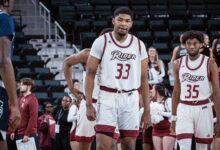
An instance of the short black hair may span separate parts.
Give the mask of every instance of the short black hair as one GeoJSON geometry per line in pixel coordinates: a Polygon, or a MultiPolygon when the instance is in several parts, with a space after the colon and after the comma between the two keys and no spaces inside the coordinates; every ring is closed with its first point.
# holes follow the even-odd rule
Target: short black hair
{"type": "Polygon", "coordinates": [[[79,80],[77,79],[72,79],[73,85],[75,82],[79,82],[79,80]]]}
{"type": "Polygon", "coordinates": [[[167,97],[168,95],[166,88],[166,86],[162,83],[157,83],[159,84],[155,84],[155,89],[159,94],[160,95],[164,97],[167,97]]]}
{"type": "Polygon", "coordinates": [[[43,109],[45,109],[48,104],[51,104],[52,106],[52,103],[48,101],[47,101],[43,103],[43,109]]]}
{"type": "Polygon", "coordinates": [[[189,39],[194,39],[195,38],[196,39],[201,43],[205,42],[204,41],[204,37],[202,32],[194,30],[189,30],[191,31],[184,32],[182,38],[183,45],[184,44],[186,44],[186,41],[189,39]]]}
{"type": "Polygon", "coordinates": [[[127,7],[121,7],[117,8],[114,12],[114,18],[120,14],[125,14],[130,15],[130,16],[133,20],[133,12],[127,7]]]}

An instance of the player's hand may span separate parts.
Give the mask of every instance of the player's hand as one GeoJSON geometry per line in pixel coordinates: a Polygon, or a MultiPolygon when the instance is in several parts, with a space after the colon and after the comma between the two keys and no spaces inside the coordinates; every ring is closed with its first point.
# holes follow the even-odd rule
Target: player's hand
{"type": "Polygon", "coordinates": [[[73,88],[75,89],[70,89],[71,93],[78,99],[76,100],[82,100],[83,96],[83,93],[77,89],[73,88]]]}
{"type": "Polygon", "coordinates": [[[19,109],[17,105],[11,105],[11,119],[9,123],[9,129],[11,130],[15,130],[19,127],[20,123],[21,117],[19,109]]]}
{"type": "Polygon", "coordinates": [[[15,133],[12,133],[10,134],[10,138],[13,142],[15,138],[15,133]]]}
{"type": "Polygon", "coordinates": [[[23,143],[24,141],[24,143],[29,141],[29,137],[28,136],[24,136],[22,140],[23,143]]]}
{"type": "Polygon", "coordinates": [[[175,132],[176,125],[176,121],[172,121],[171,123],[170,130],[170,134],[172,135],[176,135],[176,130],[175,132]]]}
{"type": "Polygon", "coordinates": [[[151,118],[150,113],[144,112],[141,118],[141,127],[143,124],[143,129],[146,129],[150,127],[151,125],[151,118]]]}
{"type": "Polygon", "coordinates": [[[87,104],[86,107],[86,111],[87,119],[91,121],[95,121],[96,119],[96,111],[92,104],[87,104]]]}
{"type": "Polygon", "coordinates": [[[220,121],[217,121],[215,125],[214,132],[217,138],[219,138],[220,136],[220,121]]]}

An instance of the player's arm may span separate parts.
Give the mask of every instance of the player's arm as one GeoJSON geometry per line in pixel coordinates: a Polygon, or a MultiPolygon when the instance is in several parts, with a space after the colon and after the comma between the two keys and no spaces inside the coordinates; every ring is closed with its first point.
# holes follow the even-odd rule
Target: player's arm
{"type": "Polygon", "coordinates": [[[16,90],[16,85],[14,71],[11,60],[11,42],[8,37],[4,36],[5,37],[0,37],[0,73],[6,89],[11,105],[12,121],[10,125],[11,130],[12,129],[15,129],[20,123],[20,113],[18,107],[17,97],[16,90]]]}
{"type": "Polygon", "coordinates": [[[63,63],[63,69],[65,78],[68,85],[68,87],[72,94],[78,99],[80,99],[80,94],[81,92],[76,89],[74,89],[74,86],[72,80],[72,66],[76,65],[80,63],[86,63],[87,60],[90,52],[90,49],[85,49],[80,52],[76,54],[74,54],[66,58],[63,63]]]}
{"type": "Polygon", "coordinates": [[[146,58],[141,61],[141,80],[140,93],[143,99],[144,109],[144,113],[143,113],[141,122],[145,123],[144,124],[144,128],[146,129],[150,126],[151,122],[150,111],[150,99],[148,95],[149,92],[149,88],[147,76],[148,63],[148,59],[146,58]]]}
{"type": "Polygon", "coordinates": [[[212,48],[212,52],[214,52],[215,47],[217,43],[217,39],[214,39],[212,45],[211,50],[212,48]]]}
{"type": "Polygon", "coordinates": [[[210,60],[209,67],[210,65],[210,79],[212,84],[213,90],[213,100],[215,109],[216,111],[217,121],[220,125],[220,93],[219,84],[218,71],[217,64],[213,61],[215,60],[210,60]]]}
{"type": "Polygon", "coordinates": [[[87,116],[88,120],[94,121],[96,118],[96,113],[94,108],[92,104],[92,95],[94,87],[94,81],[96,73],[97,67],[98,69],[99,62],[100,60],[95,57],[91,55],[90,54],[87,62],[87,67],[85,83],[85,88],[86,102],[87,112],[87,116]]]}
{"type": "Polygon", "coordinates": [[[176,60],[173,65],[174,79],[175,77],[174,83],[174,87],[172,97],[172,115],[176,116],[177,106],[179,104],[180,96],[180,89],[181,91],[180,86],[180,81],[178,76],[179,64],[179,60],[176,60]]]}
{"type": "Polygon", "coordinates": [[[176,60],[176,55],[178,51],[179,46],[176,46],[173,51],[172,57],[170,61],[170,62],[174,62],[175,58],[176,60]]]}
{"type": "Polygon", "coordinates": [[[176,119],[177,119],[176,117],[177,107],[179,103],[180,97],[180,89],[181,91],[180,85],[180,81],[178,76],[179,64],[179,60],[176,60],[173,65],[174,79],[175,77],[174,83],[174,87],[172,97],[172,108],[171,112],[172,110],[171,122],[172,120],[170,130],[171,130],[171,134],[175,135],[176,134],[175,131],[175,127],[176,119]]]}

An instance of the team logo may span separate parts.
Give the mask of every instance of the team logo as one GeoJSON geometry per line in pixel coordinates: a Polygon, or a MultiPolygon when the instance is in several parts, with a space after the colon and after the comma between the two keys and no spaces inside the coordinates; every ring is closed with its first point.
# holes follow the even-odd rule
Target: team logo
{"type": "Polygon", "coordinates": [[[183,77],[182,82],[187,81],[187,82],[191,82],[204,81],[205,77],[204,76],[200,76],[192,75],[189,73],[185,73],[181,76],[183,77]]]}
{"type": "Polygon", "coordinates": [[[2,117],[3,113],[3,103],[4,105],[3,101],[0,100],[0,119],[2,117]]]}
{"type": "Polygon", "coordinates": [[[136,59],[136,55],[134,54],[124,53],[120,52],[122,51],[116,50],[111,52],[112,56],[111,60],[117,59],[121,61],[126,61],[132,59],[136,60],[134,59],[136,59]]]}

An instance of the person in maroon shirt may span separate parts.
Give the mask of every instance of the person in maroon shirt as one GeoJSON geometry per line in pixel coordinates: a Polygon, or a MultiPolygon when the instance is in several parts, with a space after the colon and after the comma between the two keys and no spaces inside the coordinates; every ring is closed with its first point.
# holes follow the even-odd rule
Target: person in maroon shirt
{"type": "Polygon", "coordinates": [[[55,125],[56,123],[52,115],[53,107],[52,103],[50,102],[45,102],[43,105],[43,107],[45,111],[45,113],[38,118],[38,128],[40,132],[40,146],[41,150],[50,150],[52,146],[52,141],[50,140],[54,139],[55,133],[56,132],[52,133],[51,132],[51,127],[52,129],[54,125],[54,131],[55,129],[55,125]]]}
{"type": "Polygon", "coordinates": [[[36,138],[37,130],[38,109],[38,101],[35,95],[35,94],[32,93],[35,87],[35,85],[34,80],[33,80],[30,78],[24,78],[20,80],[20,91],[22,95],[19,98],[19,109],[21,113],[21,123],[18,129],[18,139],[22,139],[23,142],[27,142],[29,139],[29,137],[33,137],[36,138]]]}

